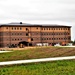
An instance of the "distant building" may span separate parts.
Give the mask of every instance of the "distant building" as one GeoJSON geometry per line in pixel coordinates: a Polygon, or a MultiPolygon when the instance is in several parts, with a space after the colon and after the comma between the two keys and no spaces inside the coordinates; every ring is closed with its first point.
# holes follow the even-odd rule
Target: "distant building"
{"type": "Polygon", "coordinates": [[[38,43],[48,43],[49,45],[53,45],[57,43],[64,44],[69,43],[71,40],[71,26],[57,25],[46,24],[42,25],[30,24],[19,22],[21,23],[14,23],[4,24],[0,24],[0,47],[6,47],[17,46],[21,43],[22,45],[22,41],[24,44],[24,42],[28,43],[25,45],[29,45],[30,44],[34,46],[38,43]]]}

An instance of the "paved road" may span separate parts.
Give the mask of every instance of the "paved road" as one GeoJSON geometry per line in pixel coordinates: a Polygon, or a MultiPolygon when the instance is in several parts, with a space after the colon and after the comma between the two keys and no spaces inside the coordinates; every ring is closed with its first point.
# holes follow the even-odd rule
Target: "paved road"
{"type": "Polygon", "coordinates": [[[40,62],[53,61],[62,60],[66,60],[75,59],[75,56],[69,56],[67,57],[60,57],[48,58],[36,59],[27,60],[23,60],[11,61],[4,62],[0,62],[0,65],[7,65],[16,64],[29,63],[40,62]]]}
{"type": "Polygon", "coordinates": [[[12,51],[0,51],[0,53],[3,53],[10,52],[12,51]]]}

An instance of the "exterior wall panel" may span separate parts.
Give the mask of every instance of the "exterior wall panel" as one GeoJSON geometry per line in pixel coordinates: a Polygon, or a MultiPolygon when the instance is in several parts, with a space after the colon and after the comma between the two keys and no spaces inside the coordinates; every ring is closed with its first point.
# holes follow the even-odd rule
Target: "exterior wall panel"
{"type": "Polygon", "coordinates": [[[71,27],[69,26],[55,26],[57,25],[53,26],[49,25],[48,26],[44,25],[46,26],[42,25],[32,25],[34,26],[30,25],[18,25],[14,24],[16,25],[12,24],[14,25],[1,25],[0,28],[0,45],[1,43],[0,47],[6,47],[13,44],[15,45],[19,45],[17,44],[22,41],[26,41],[32,43],[34,45],[36,45],[38,43],[50,43],[48,44],[62,43],[64,42],[67,43],[71,41],[71,27]],[[31,41],[32,38],[34,40],[31,41]],[[30,39],[30,42],[29,40],[30,39]]]}

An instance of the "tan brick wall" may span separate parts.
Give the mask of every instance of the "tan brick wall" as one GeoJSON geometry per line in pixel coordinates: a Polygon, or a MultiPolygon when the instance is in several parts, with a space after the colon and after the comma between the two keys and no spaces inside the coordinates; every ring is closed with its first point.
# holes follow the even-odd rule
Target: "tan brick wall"
{"type": "Polygon", "coordinates": [[[41,26],[43,27],[37,26],[28,27],[26,26],[9,26],[11,27],[7,26],[3,26],[5,27],[0,27],[0,34],[1,32],[0,38],[4,38],[3,39],[0,43],[3,43],[4,46],[8,46],[6,45],[11,43],[12,44],[17,44],[22,41],[29,41],[27,40],[32,38],[33,40],[34,41],[30,41],[32,44],[33,42],[33,44],[42,42],[43,44],[43,42],[52,43],[64,42],[67,41],[65,42],[69,42],[72,40],[70,39],[65,39],[67,40],[61,38],[70,38],[71,36],[71,31],[70,27],[65,27],[59,26],[61,27],[53,26],[55,27],[47,26],[41,26]],[[69,34],[66,35],[64,34],[65,32],[69,34]],[[45,32],[45,35],[41,35],[41,33],[44,34],[45,32]],[[47,40],[42,40],[42,38],[45,39],[47,40]],[[54,32],[55,35],[52,35],[54,32]],[[57,33],[59,34],[57,35],[56,36],[57,33]],[[28,35],[29,36],[26,35],[27,33],[28,35]]]}

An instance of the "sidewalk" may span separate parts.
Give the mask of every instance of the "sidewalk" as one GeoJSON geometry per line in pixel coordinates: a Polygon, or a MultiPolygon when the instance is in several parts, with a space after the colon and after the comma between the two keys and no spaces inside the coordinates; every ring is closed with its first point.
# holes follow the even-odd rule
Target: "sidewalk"
{"type": "Polygon", "coordinates": [[[11,61],[0,62],[0,65],[6,65],[17,64],[28,63],[41,62],[53,61],[62,60],[68,60],[75,59],[75,56],[69,56],[65,57],[60,57],[48,58],[35,59],[27,60],[23,60],[11,61]]]}
{"type": "Polygon", "coordinates": [[[0,51],[0,53],[12,52],[13,51],[0,51]]]}

